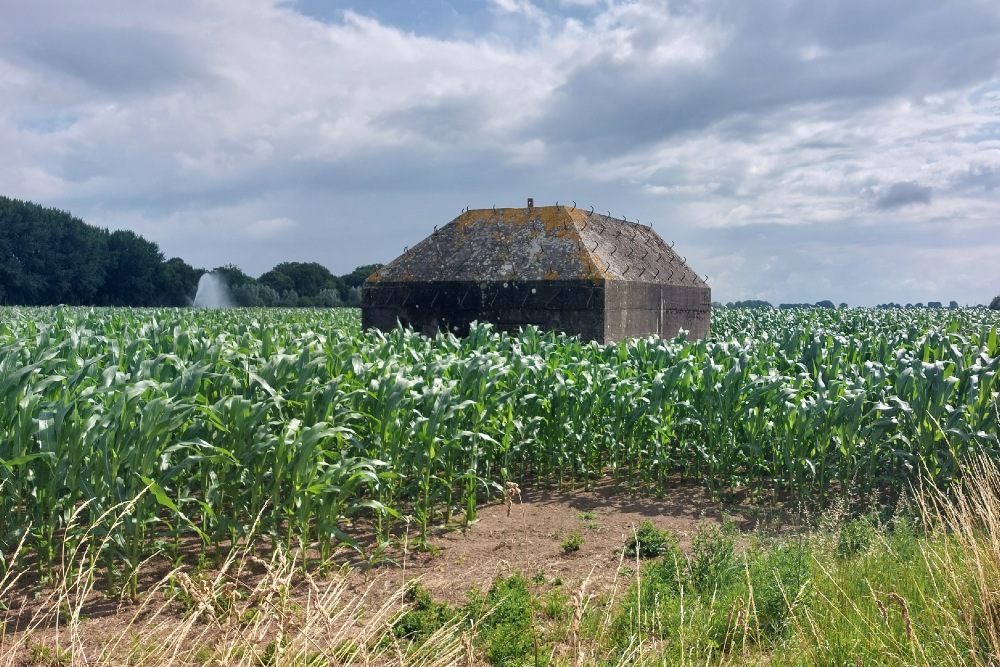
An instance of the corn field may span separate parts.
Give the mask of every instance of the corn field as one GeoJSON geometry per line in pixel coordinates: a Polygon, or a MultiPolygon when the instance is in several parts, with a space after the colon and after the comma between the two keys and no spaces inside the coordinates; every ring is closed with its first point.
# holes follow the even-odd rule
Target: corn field
{"type": "Polygon", "coordinates": [[[405,519],[422,540],[435,523],[475,520],[477,506],[509,481],[577,487],[608,476],[621,486],[652,494],[682,479],[697,480],[720,498],[739,488],[759,496],[820,505],[838,496],[897,493],[917,483],[951,484],[974,454],[998,454],[1000,345],[997,313],[979,310],[888,310],[724,311],[713,314],[713,337],[702,341],[642,339],[608,347],[529,329],[514,337],[480,325],[464,340],[445,334],[431,339],[407,330],[361,333],[357,310],[95,310],[62,308],[0,308],[0,567],[11,567],[15,551],[45,578],[68,550],[81,549],[125,590],[136,585],[134,574],[149,555],[196,549],[205,554],[253,535],[270,537],[274,544],[314,548],[321,559],[353,541],[346,526],[353,519],[369,522],[377,544],[386,544],[405,519]]]}

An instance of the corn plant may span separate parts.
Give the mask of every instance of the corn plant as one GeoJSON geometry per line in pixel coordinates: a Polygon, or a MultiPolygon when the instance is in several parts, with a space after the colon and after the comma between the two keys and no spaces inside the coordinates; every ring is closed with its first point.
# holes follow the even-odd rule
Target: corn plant
{"type": "Polygon", "coordinates": [[[219,558],[226,547],[259,535],[330,558],[342,544],[359,548],[357,529],[375,531],[384,545],[405,517],[415,518],[422,541],[441,523],[475,521],[477,507],[510,481],[575,488],[607,476],[623,487],[656,493],[682,475],[721,497],[743,488],[755,496],[818,504],[840,497],[895,494],[915,484],[953,485],[975,455],[1000,455],[998,316],[984,310],[738,310],[715,313],[712,336],[703,340],[646,338],[605,346],[530,327],[515,335],[498,333],[486,324],[475,325],[463,340],[444,332],[432,338],[401,328],[388,333],[360,331],[357,310],[74,309],[62,308],[0,308],[0,553],[12,554],[22,538],[42,577],[54,573],[61,550],[82,542],[86,526],[90,556],[124,592],[134,591],[136,567],[154,552],[178,557],[190,545],[219,558]]]}

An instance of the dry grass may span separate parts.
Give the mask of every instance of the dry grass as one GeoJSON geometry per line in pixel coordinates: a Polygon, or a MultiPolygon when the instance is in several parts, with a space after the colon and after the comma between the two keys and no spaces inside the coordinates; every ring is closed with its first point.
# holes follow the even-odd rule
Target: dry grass
{"type": "MultiPolygon", "coordinates": [[[[695,617],[696,600],[680,593],[681,623],[670,637],[641,631],[612,649],[611,628],[624,585],[618,575],[607,590],[593,590],[589,576],[567,596],[564,632],[543,642],[532,608],[534,653],[573,667],[596,664],[645,665],[698,662],[708,664],[838,664],[847,646],[848,664],[989,665],[1000,662],[1000,469],[985,458],[969,467],[963,485],[949,493],[927,489],[917,501],[928,533],[914,538],[915,558],[908,573],[918,572],[915,580],[894,579],[894,555],[887,537],[881,535],[869,555],[850,566],[816,552],[808,603],[802,591],[780,590],[790,611],[788,631],[773,645],[762,640],[748,562],[742,561],[747,594],[731,599],[728,607],[704,607],[709,619],[727,618],[726,648],[704,648],[703,625],[683,620],[695,617]]],[[[0,667],[31,665],[270,666],[325,665],[458,667],[486,664],[478,645],[477,630],[458,615],[417,645],[396,638],[391,628],[405,606],[403,590],[376,589],[386,580],[374,579],[362,585],[346,571],[322,577],[306,571],[295,557],[281,550],[265,561],[248,549],[236,550],[211,574],[175,569],[145,588],[140,602],[99,637],[90,636],[94,626],[84,618],[88,604],[102,597],[84,543],[64,555],[59,579],[31,604],[31,618],[18,619],[13,597],[23,595],[25,571],[0,569],[0,667]]],[[[522,525],[527,521],[516,487],[510,485],[505,500],[509,512],[518,501],[522,525]]],[[[633,586],[645,575],[638,560],[630,566],[633,586]]],[[[619,572],[629,563],[620,555],[619,572]]],[[[17,562],[14,553],[4,563],[17,562]]]]}
{"type": "Polygon", "coordinates": [[[926,517],[945,529],[952,538],[946,542],[931,564],[939,576],[943,590],[949,598],[958,601],[956,627],[968,644],[970,665],[996,665],[1000,659],[1000,466],[984,457],[972,463],[966,470],[960,488],[956,493],[948,494],[935,490],[924,495],[923,510],[926,517]]]}
{"type": "MultiPolygon", "coordinates": [[[[391,632],[393,622],[403,607],[400,593],[373,600],[374,579],[360,592],[344,571],[320,579],[308,572],[285,551],[278,551],[268,562],[255,556],[249,548],[234,549],[222,565],[210,575],[175,569],[145,589],[137,605],[120,604],[115,626],[95,637],[85,611],[104,596],[96,590],[96,564],[86,557],[87,539],[63,555],[56,581],[46,587],[44,595],[31,600],[32,592],[18,586],[27,570],[14,571],[6,565],[19,561],[17,551],[4,559],[0,591],[0,667],[28,665],[157,666],[223,665],[227,666],[360,665],[442,667],[461,664],[469,653],[470,640],[454,627],[444,626],[419,646],[399,643],[391,632]],[[31,608],[30,617],[24,618],[23,608],[31,608]]],[[[128,505],[118,508],[120,518],[132,508],[128,505]]]]}

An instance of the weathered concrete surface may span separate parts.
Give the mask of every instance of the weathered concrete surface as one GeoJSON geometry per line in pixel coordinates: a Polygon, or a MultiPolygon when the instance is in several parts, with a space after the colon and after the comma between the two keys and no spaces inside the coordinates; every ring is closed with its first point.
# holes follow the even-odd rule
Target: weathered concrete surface
{"type": "Polygon", "coordinates": [[[579,209],[559,206],[524,209],[492,209],[467,211],[370,277],[362,291],[363,326],[387,330],[401,323],[429,334],[443,328],[463,335],[472,321],[491,321],[501,330],[513,331],[529,323],[603,342],[615,342],[624,338],[654,334],[671,337],[680,329],[688,330],[693,338],[707,335],[710,317],[710,288],[651,228],[579,209]]]}
{"type": "Polygon", "coordinates": [[[472,321],[492,322],[498,330],[513,332],[529,324],[571,332],[589,340],[604,340],[604,282],[570,281],[510,281],[498,282],[449,281],[372,283],[365,285],[362,294],[363,327],[389,330],[399,323],[432,336],[439,330],[446,330],[465,336],[472,321]]]}
{"type": "Polygon", "coordinates": [[[708,335],[710,329],[711,309],[711,297],[709,288],[705,287],[621,281],[610,281],[606,284],[605,319],[605,341],[618,341],[632,337],[643,337],[654,333],[663,337],[674,337],[682,329],[688,332],[688,338],[697,339],[708,335]]]}

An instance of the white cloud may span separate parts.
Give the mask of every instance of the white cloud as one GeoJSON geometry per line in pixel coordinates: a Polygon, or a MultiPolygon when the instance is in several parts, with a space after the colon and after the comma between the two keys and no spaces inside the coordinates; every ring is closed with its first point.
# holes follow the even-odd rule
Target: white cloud
{"type": "Polygon", "coordinates": [[[856,302],[927,300],[926,282],[940,285],[939,300],[982,301],[1000,288],[964,279],[969,274],[993,275],[977,248],[1000,209],[1000,10],[994,4],[959,0],[947,7],[895,0],[880,4],[851,0],[820,6],[802,0],[738,3],[731,0],[492,0],[479,31],[432,35],[369,18],[366,3],[335,0],[341,12],[325,22],[297,13],[295,4],[266,0],[178,0],[168,5],[101,0],[86,4],[39,0],[8,7],[0,31],[0,172],[6,194],[64,208],[94,223],[137,229],[175,255],[207,267],[233,262],[258,275],[280,261],[322,261],[336,271],[390,258],[465,206],[518,205],[529,195],[541,203],[574,200],[642,219],[681,244],[696,270],[718,274],[723,301],[767,293],[782,301],[808,300],[799,278],[837,290],[815,297],[856,302]],[[908,253],[929,258],[915,284],[904,280],[908,265],[879,259],[906,214],[908,253]],[[883,240],[843,245],[832,232],[844,228],[883,240]],[[868,283],[846,278],[859,264],[869,267],[868,283]],[[955,252],[942,250],[942,232],[955,252]]]}

